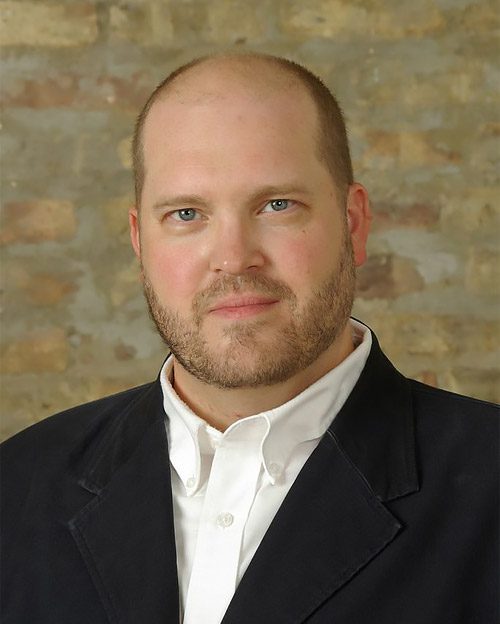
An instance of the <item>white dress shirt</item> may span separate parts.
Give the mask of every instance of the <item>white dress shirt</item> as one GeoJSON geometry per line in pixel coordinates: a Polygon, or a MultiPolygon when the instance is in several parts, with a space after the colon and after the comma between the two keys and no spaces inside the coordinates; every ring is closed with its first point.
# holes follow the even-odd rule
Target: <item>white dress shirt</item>
{"type": "Polygon", "coordinates": [[[371,347],[371,333],[365,326],[351,319],[355,349],[344,361],[290,401],[274,409],[241,419],[220,433],[192,412],[177,395],[170,382],[172,373],[173,359],[169,357],[162,368],[161,377],[170,456],[181,617],[183,624],[219,624],[247,567],[295,479],[352,390],[364,366],[371,347]]]}

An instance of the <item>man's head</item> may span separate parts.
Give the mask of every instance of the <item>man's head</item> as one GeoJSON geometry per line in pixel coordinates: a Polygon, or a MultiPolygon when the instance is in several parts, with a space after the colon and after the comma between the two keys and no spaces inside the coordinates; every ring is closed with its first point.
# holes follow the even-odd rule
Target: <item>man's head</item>
{"type": "Polygon", "coordinates": [[[201,381],[224,388],[270,385],[287,380],[329,354],[345,332],[354,294],[354,265],[363,263],[368,225],[368,204],[365,189],[353,183],[344,129],[340,139],[321,136],[325,128],[310,89],[283,63],[264,57],[229,57],[202,60],[179,72],[149,103],[146,115],[139,124],[140,138],[136,142],[138,173],[143,166],[139,190],[140,206],[130,212],[132,242],[142,265],[146,297],[156,325],[184,371],[201,381]],[[339,147],[349,163],[337,169],[338,156],[329,158],[321,146],[339,147]]]}

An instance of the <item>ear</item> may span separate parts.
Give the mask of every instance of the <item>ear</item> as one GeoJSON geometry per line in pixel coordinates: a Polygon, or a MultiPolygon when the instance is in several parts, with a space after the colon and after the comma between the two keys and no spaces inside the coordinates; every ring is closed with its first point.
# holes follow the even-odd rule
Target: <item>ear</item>
{"type": "Polygon", "coordinates": [[[130,235],[132,246],[137,257],[140,262],[141,258],[140,235],[139,218],[138,212],[136,207],[132,207],[129,211],[129,219],[130,235]]]}
{"type": "Polygon", "coordinates": [[[366,261],[366,245],[369,232],[370,224],[372,218],[367,190],[360,183],[354,183],[349,187],[347,199],[347,216],[348,226],[352,244],[355,262],[355,266],[360,266],[366,261]]]}

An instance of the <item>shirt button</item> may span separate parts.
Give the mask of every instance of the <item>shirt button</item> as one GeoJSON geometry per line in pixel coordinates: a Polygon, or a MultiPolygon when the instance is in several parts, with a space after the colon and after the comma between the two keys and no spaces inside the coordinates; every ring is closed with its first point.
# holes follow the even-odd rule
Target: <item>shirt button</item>
{"type": "Polygon", "coordinates": [[[269,472],[271,476],[275,478],[280,476],[282,472],[282,467],[277,463],[274,462],[269,465],[269,472]]]}
{"type": "Polygon", "coordinates": [[[196,481],[194,477],[189,477],[186,482],[186,487],[190,489],[194,487],[196,481]]]}
{"type": "Polygon", "coordinates": [[[217,517],[216,522],[219,527],[224,528],[231,526],[234,520],[234,516],[231,513],[227,512],[221,512],[217,517]]]}

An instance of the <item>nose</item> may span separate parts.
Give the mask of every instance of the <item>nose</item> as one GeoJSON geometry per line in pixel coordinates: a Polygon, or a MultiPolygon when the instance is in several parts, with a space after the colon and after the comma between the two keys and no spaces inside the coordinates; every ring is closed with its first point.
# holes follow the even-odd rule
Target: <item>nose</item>
{"type": "Polygon", "coordinates": [[[220,224],[214,229],[211,248],[210,265],[211,271],[235,275],[240,275],[246,272],[257,269],[263,266],[265,262],[264,254],[259,244],[258,234],[252,227],[250,223],[244,223],[236,218],[220,224]]]}

